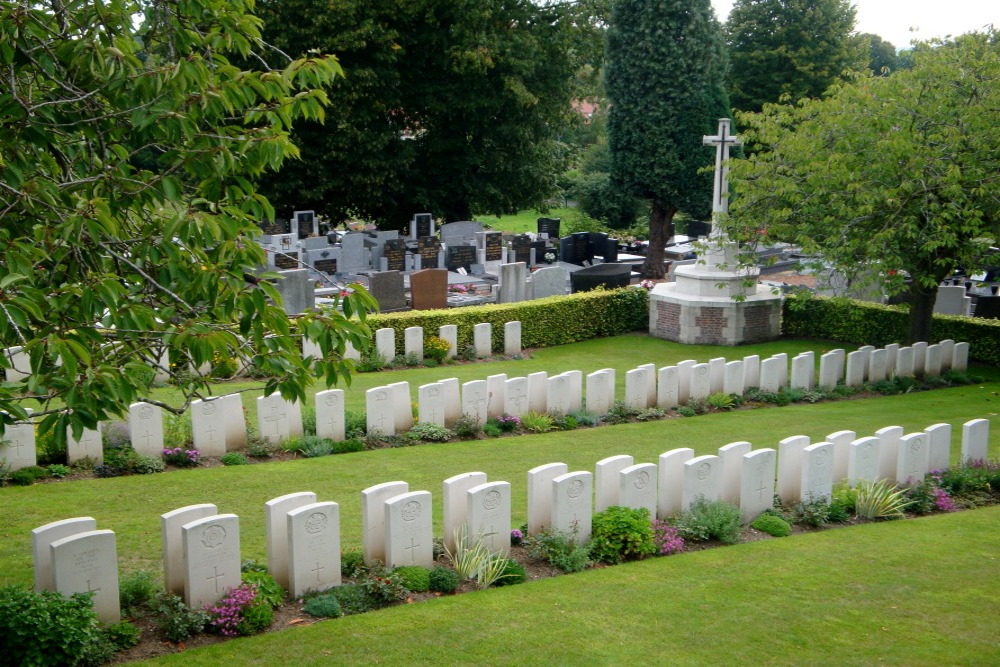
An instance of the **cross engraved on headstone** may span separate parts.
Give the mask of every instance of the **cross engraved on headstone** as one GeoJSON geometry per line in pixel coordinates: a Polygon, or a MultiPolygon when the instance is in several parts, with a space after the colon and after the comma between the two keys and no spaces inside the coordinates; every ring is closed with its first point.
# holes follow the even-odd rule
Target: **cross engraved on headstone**
{"type": "Polygon", "coordinates": [[[321,577],[320,572],[326,568],[317,561],[316,563],[316,567],[309,571],[316,574],[317,584],[321,583],[321,577]]]}
{"type": "Polygon", "coordinates": [[[215,440],[216,429],[214,428],[214,424],[210,423],[207,426],[208,438],[210,442],[214,442],[215,440]]]}
{"type": "Polygon", "coordinates": [[[415,549],[421,545],[415,544],[415,539],[411,537],[411,546],[405,547],[406,550],[410,552],[411,558],[411,562],[416,563],[415,556],[415,549]]]}
{"type": "Polygon", "coordinates": [[[15,437],[9,444],[10,448],[15,449],[17,458],[22,458],[22,454],[21,449],[24,445],[24,444],[19,437],[15,437]]]}
{"type": "Polygon", "coordinates": [[[78,442],[81,447],[86,451],[90,451],[91,447],[95,442],[93,436],[95,432],[90,430],[85,430],[78,442]]]}
{"type": "Polygon", "coordinates": [[[273,432],[268,434],[277,437],[280,433],[280,428],[279,424],[286,418],[277,404],[272,403],[271,408],[272,415],[264,417],[264,421],[270,426],[273,427],[273,432]]]}
{"type": "Polygon", "coordinates": [[[147,451],[150,445],[150,441],[153,437],[152,432],[147,428],[141,437],[144,439],[145,443],[144,443],[147,451]]]}
{"type": "Polygon", "coordinates": [[[486,536],[489,537],[489,543],[490,549],[495,548],[494,540],[496,535],[496,532],[492,523],[489,528],[489,531],[486,536]]]}
{"type": "Polygon", "coordinates": [[[87,588],[88,592],[90,592],[95,593],[100,591],[101,589],[100,587],[96,588],[91,588],[91,580],[87,580],[87,588]]]}
{"type": "Polygon", "coordinates": [[[428,421],[431,423],[435,423],[438,418],[438,410],[432,406],[425,409],[428,415],[428,421]]]}
{"type": "Polygon", "coordinates": [[[213,566],[214,575],[206,577],[206,580],[213,580],[215,588],[215,592],[218,593],[219,589],[218,579],[224,576],[224,573],[218,573],[218,569],[217,566],[213,566]]]}
{"type": "Polygon", "coordinates": [[[712,236],[718,235],[719,231],[716,226],[715,218],[720,214],[728,213],[728,171],[729,147],[742,145],[742,140],[737,136],[730,134],[730,119],[722,117],[719,121],[718,135],[712,136],[703,136],[703,145],[716,146],[715,176],[713,190],[713,217],[712,236]]]}

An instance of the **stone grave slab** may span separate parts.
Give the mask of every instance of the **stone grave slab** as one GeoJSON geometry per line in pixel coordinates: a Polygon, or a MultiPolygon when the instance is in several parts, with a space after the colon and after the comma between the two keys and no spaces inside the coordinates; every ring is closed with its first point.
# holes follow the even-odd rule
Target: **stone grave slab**
{"type": "Polygon", "coordinates": [[[814,360],[812,354],[800,354],[792,359],[791,382],[791,387],[807,390],[811,390],[813,386],[814,372],[814,360]]]}
{"type": "Polygon", "coordinates": [[[848,484],[853,488],[863,481],[874,483],[878,478],[880,451],[882,444],[878,437],[865,437],[853,441],[849,446],[848,463],[848,484]]]}
{"type": "Polygon", "coordinates": [[[288,546],[288,564],[289,596],[296,598],[310,591],[323,591],[341,584],[340,527],[339,505],[334,502],[316,502],[293,509],[285,513],[286,542],[288,546]]]}
{"type": "Polygon", "coordinates": [[[418,387],[418,421],[422,424],[432,424],[445,426],[446,420],[444,397],[444,389],[442,383],[431,383],[418,387]]]}
{"type": "Polygon", "coordinates": [[[558,462],[538,466],[528,471],[527,476],[527,522],[529,535],[535,535],[551,527],[552,503],[552,497],[553,491],[552,480],[561,475],[568,473],[568,466],[564,463],[558,462]]]}
{"type": "Polygon", "coordinates": [[[374,273],[369,279],[369,291],[373,298],[378,302],[380,311],[387,312],[402,310],[406,308],[406,303],[404,291],[404,279],[399,269],[374,273]]]}
{"type": "Polygon", "coordinates": [[[183,596],[185,579],[184,562],[183,535],[181,528],[188,523],[218,514],[217,505],[209,503],[204,503],[185,506],[160,515],[161,533],[161,549],[164,574],[164,589],[175,595],[183,596]]]}
{"type": "Polygon", "coordinates": [[[573,413],[581,411],[583,406],[582,398],[583,394],[583,374],[580,370],[565,371],[562,375],[567,378],[569,395],[568,394],[567,408],[569,413],[573,413]]]}
{"type": "Polygon", "coordinates": [[[702,400],[708,397],[711,393],[711,372],[709,364],[704,363],[702,364],[697,364],[692,368],[690,390],[690,398],[694,400],[702,400]]]}
{"type": "Polygon", "coordinates": [[[586,375],[586,410],[597,415],[606,415],[614,403],[615,395],[615,369],[602,369],[586,375]]]}
{"type": "Polygon", "coordinates": [[[900,440],[904,434],[904,429],[899,426],[890,426],[876,431],[875,436],[880,439],[879,478],[882,479],[895,480],[897,462],[897,458],[900,440]]]}
{"type": "Polygon", "coordinates": [[[473,333],[475,352],[476,356],[480,358],[488,357],[492,355],[492,325],[489,323],[480,323],[473,326],[473,333]]]}
{"type": "Polygon", "coordinates": [[[891,343],[884,346],[884,348],[886,355],[886,373],[888,378],[894,377],[896,370],[896,365],[899,347],[901,346],[897,343],[891,343]]]}
{"type": "Polygon", "coordinates": [[[132,446],[139,454],[158,457],[162,455],[164,446],[162,408],[148,403],[141,402],[132,404],[129,408],[129,426],[130,438],[132,446]]]}
{"type": "Polygon", "coordinates": [[[456,357],[458,340],[457,325],[442,325],[439,329],[438,336],[449,343],[450,349],[448,354],[448,358],[456,357]]]}
{"type": "Polygon", "coordinates": [[[912,347],[900,347],[897,353],[896,375],[900,377],[914,377],[914,356],[912,347]]]}
{"type": "Polygon", "coordinates": [[[433,566],[432,498],[430,491],[415,491],[396,496],[384,502],[386,565],[392,567],[420,565],[429,568],[433,566]]]}
{"type": "Polygon", "coordinates": [[[952,369],[958,372],[966,372],[968,368],[969,347],[969,343],[965,342],[957,342],[954,347],[952,361],[952,369]]]}
{"type": "Polygon", "coordinates": [[[50,548],[51,544],[64,538],[97,530],[96,520],[92,517],[76,517],[45,524],[32,530],[31,536],[34,582],[34,592],[56,591],[52,567],[52,556],[50,548]]]}
{"type": "Polygon", "coordinates": [[[442,396],[445,414],[445,424],[450,428],[454,423],[462,415],[462,409],[460,395],[460,381],[456,378],[449,378],[439,381],[442,388],[442,396]]]}
{"type": "Polygon", "coordinates": [[[741,457],[739,502],[741,517],[741,523],[748,524],[773,505],[775,485],[775,474],[777,459],[777,453],[774,449],[764,448],[748,452],[741,457]]]}
{"type": "Polygon", "coordinates": [[[542,267],[532,274],[533,295],[535,299],[543,298],[551,296],[562,296],[566,294],[568,290],[569,273],[564,267],[542,267]]]}
{"type": "MultiPolygon", "coordinates": [[[[411,304],[413,309],[420,310],[440,309],[447,308],[447,278],[448,270],[435,268],[425,268],[410,274],[410,282],[411,304]]],[[[424,262],[423,267],[429,266],[424,262]]]]}
{"type": "Polygon", "coordinates": [[[408,327],[404,330],[404,352],[407,357],[414,356],[418,361],[423,361],[424,357],[424,343],[423,328],[418,326],[408,327]]]}
{"type": "Polygon", "coordinates": [[[184,576],[184,600],[188,607],[201,608],[208,604],[217,602],[225,593],[241,584],[241,571],[239,518],[234,514],[218,514],[189,522],[181,527],[184,576]]]}
{"type": "Polygon", "coordinates": [[[961,462],[965,463],[977,461],[985,461],[988,457],[989,435],[989,421],[985,419],[974,419],[964,423],[962,429],[961,462]]]}
{"type": "Polygon", "coordinates": [[[778,359],[772,357],[761,361],[759,388],[763,391],[777,393],[781,387],[780,378],[781,378],[780,367],[782,362],[778,359]]]}
{"type": "Polygon", "coordinates": [[[395,416],[395,411],[393,399],[393,390],[388,386],[381,386],[366,390],[366,407],[367,429],[369,433],[378,433],[384,435],[396,435],[395,416]]]}
{"type": "Polygon", "coordinates": [[[67,460],[70,465],[82,460],[89,459],[95,463],[103,463],[102,426],[99,422],[94,429],[85,428],[78,439],[72,436],[72,428],[68,426],[66,431],[67,447],[67,460]]]}
{"type": "Polygon", "coordinates": [[[595,512],[599,512],[612,506],[618,505],[620,488],[619,473],[635,463],[633,457],[628,455],[616,455],[601,460],[596,463],[594,481],[596,494],[595,499],[595,512]]]}
{"type": "Polygon", "coordinates": [[[658,497],[657,518],[664,519],[671,515],[681,512],[683,508],[684,464],[694,457],[694,450],[690,448],[676,448],[661,454],[658,458],[658,497]]]}
{"type": "Polygon", "coordinates": [[[818,385],[820,389],[831,390],[836,387],[838,379],[838,366],[842,359],[839,355],[829,352],[820,356],[820,365],[818,385]]]}
{"type": "Polygon", "coordinates": [[[625,383],[625,402],[628,406],[638,410],[643,410],[649,407],[648,402],[647,382],[648,370],[637,368],[626,372],[625,383]]]}
{"type": "Polygon", "coordinates": [[[265,502],[264,507],[265,530],[267,550],[268,572],[284,588],[289,589],[289,551],[288,534],[286,517],[287,513],[297,508],[316,503],[318,497],[312,492],[297,492],[273,498],[265,502]]]}
{"type": "Polygon", "coordinates": [[[385,518],[384,504],[387,500],[405,494],[409,491],[409,484],[403,481],[394,481],[371,486],[361,491],[362,535],[364,561],[369,566],[377,562],[386,563],[385,518]]]}
{"type": "Polygon", "coordinates": [[[247,441],[247,435],[246,418],[241,395],[237,393],[223,395],[218,398],[219,406],[223,414],[223,421],[225,432],[226,448],[228,452],[245,448],[247,441]]]}
{"type": "Polygon", "coordinates": [[[732,442],[718,449],[720,472],[720,500],[738,506],[741,496],[741,485],[743,470],[743,456],[751,452],[752,446],[750,442],[744,441],[732,442]]]}
{"type": "Polygon", "coordinates": [[[316,434],[320,437],[328,438],[336,442],[342,441],[346,438],[345,405],[344,389],[331,389],[318,392],[315,397],[316,434]]]}
{"type": "Polygon", "coordinates": [[[618,504],[622,506],[637,509],[646,508],[649,512],[650,518],[655,518],[658,500],[657,489],[658,474],[656,465],[651,463],[631,465],[620,471],[618,480],[619,484],[618,504]]]}
{"type": "Polygon", "coordinates": [[[522,262],[501,264],[500,271],[498,303],[511,303],[523,301],[527,298],[527,264],[522,262]]]}
{"type": "Polygon", "coordinates": [[[927,434],[923,432],[905,434],[900,440],[897,455],[897,468],[895,477],[897,484],[906,485],[916,484],[922,482],[928,471],[929,457],[929,440],[927,434]]]}
{"type": "Polygon", "coordinates": [[[482,472],[469,472],[453,476],[445,480],[442,485],[443,511],[443,538],[445,546],[450,552],[454,553],[457,545],[457,538],[464,534],[468,540],[469,533],[467,528],[468,506],[466,492],[488,481],[487,475],[482,472]]]}
{"type": "Polygon", "coordinates": [[[488,417],[499,417],[503,415],[506,399],[506,383],[508,378],[506,374],[495,374],[487,376],[486,382],[487,388],[487,413],[488,417]]]}
{"type": "Polygon", "coordinates": [[[870,382],[880,382],[888,378],[888,365],[887,354],[884,349],[876,349],[871,352],[869,359],[868,376],[870,382]]]}
{"type": "Polygon", "coordinates": [[[507,356],[519,356],[522,352],[521,334],[522,328],[520,321],[511,321],[504,324],[504,354],[507,356]]]}
{"type": "Polygon", "coordinates": [[[411,429],[414,423],[411,401],[411,396],[409,382],[404,381],[389,384],[388,387],[391,391],[391,397],[393,408],[395,431],[397,433],[403,433],[411,429]]]}
{"type": "Polygon", "coordinates": [[[712,455],[703,455],[684,461],[684,476],[682,498],[682,510],[686,511],[696,502],[701,499],[711,502],[719,500],[721,491],[721,467],[719,457],[712,455]]]}
{"type": "Polygon", "coordinates": [[[945,339],[938,343],[940,350],[940,371],[945,372],[951,370],[953,362],[955,342],[953,339],[945,339]]]}
{"type": "Polygon", "coordinates": [[[504,407],[503,412],[508,415],[520,418],[529,411],[528,390],[528,381],[526,377],[510,378],[505,382],[504,401],[504,407]]]}
{"type": "Polygon", "coordinates": [[[785,438],[779,442],[778,453],[778,461],[777,492],[783,502],[790,505],[800,500],[802,495],[801,490],[801,472],[803,468],[803,450],[810,445],[810,439],[806,436],[798,435],[785,438]]]}
{"type": "Polygon", "coordinates": [[[857,439],[857,432],[849,430],[842,430],[827,435],[824,441],[830,443],[833,448],[833,477],[834,483],[838,483],[844,480],[848,477],[848,465],[850,449],[850,444],[857,439]]]}
{"type": "Polygon", "coordinates": [[[859,350],[851,352],[847,355],[845,385],[851,387],[860,387],[863,385],[866,372],[865,364],[866,366],[867,355],[863,352],[859,350]]]}
{"type": "Polygon", "coordinates": [[[51,542],[49,546],[54,590],[65,596],[89,592],[93,593],[93,607],[98,619],[104,624],[113,624],[121,621],[118,571],[115,532],[108,530],[92,530],[71,535],[51,542]]]}
{"type": "Polygon", "coordinates": [[[288,408],[290,404],[276,393],[269,396],[257,398],[258,422],[260,437],[276,445],[289,438],[291,433],[291,421],[288,408]]]}
{"type": "Polygon", "coordinates": [[[462,413],[474,419],[481,425],[485,424],[488,419],[488,415],[487,408],[489,400],[489,394],[487,388],[487,384],[485,380],[465,382],[462,386],[462,413]]]}
{"type": "Polygon", "coordinates": [[[773,358],[778,360],[779,386],[782,387],[788,387],[789,383],[789,370],[788,357],[787,353],[779,353],[771,356],[773,358]]]}
{"type": "Polygon", "coordinates": [[[708,364],[709,368],[709,393],[718,393],[723,391],[724,387],[725,369],[726,359],[723,357],[718,357],[709,360],[708,364]]]}
{"type": "Polygon", "coordinates": [[[925,360],[924,375],[927,377],[937,377],[941,375],[942,361],[941,347],[937,344],[932,344],[927,346],[925,354],[925,360]]]}
{"type": "Polygon", "coordinates": [[[377,355],[387,362],[392,361],[395,357],[395,330],[391,328],[382,328],[375,331],[375,342],[377,355]]]}
{"type": "Polygon", "coordinates": [[[666,410],[679,406],[679,393],[678,388],[679,376],[677,366],[668,366],[659,369],[657,376],[657,400],[656,405],[660,408],[666,410]]]}
{"type": "Polygon", "coordinates": [[[697,361],[693,360],[684,360],[677,363],[678,375],[678,402],[682,405],[688,402],[691,397],[691,379],[693,366],[697,365],[697,361]]]}
{"type": "Polygon", "coordinates": [[[193,440],[194,448],[200,451],[203,456],[222,457],[227,451],[226,442],[225,416],[220,401],[216,400],[193,400],[190,406],[193,440]]]}
{"type": "Polygon", "coordinates": [[[806,447],[802,452],[801,489],[801,501],[808,502],[822,499],[829,502],[832,497],[833,477],[833,452],[831,443],[821,442],[806,447]]]}
{"type": "Polygon", "coordinates": [[[744,366],[744,388],[755,387],[760,387],[761,361],[759,355],[748,355],[743,358],[744,366]]]}
{"type": "Polygon", "coordinates": [[[467,513],[467,533],[474,542],[481,536],[489,552],[507,557],[510,551],[511,517],[511,485],[507,482],[500,481],[480,484],[466,491],[467,513]]]}
{"type": "Polygon", "coordinates": [[[550,524],[553,530],[573,535],[577,543],[584,543],[591,538],[593,507],[592,501],[593,487],[593,474],[586,471],[575,471],[555,477],[552,481],[552,508],[550,524]]]}
{"type": "Polygon", "coordinates": [[[928,436],[928,471],[942,471],[950,468],[952,429],[951,423],[938,423],[926,428],[925,432],[928,436]]]}
{"type": "Polygon", "coordinates": [[[646,372],[645,378],[646,384],[647,396],[646,400],[647,406],[655,406],[657,398],[657,388],[656,384],[657,376],[657,370],[655,364],[649,363],[638,366],[637,368],[646,372]]]}
{"type": "Polygon", "coordinates": [[[726,394],[734,394],[738,396],[742,396],[744,392],[744,363],[741,359],[725,363],[723,391],[726,394]]]}
{"type": "Polygon", "coordinates": [[[928,344],[925,342],[917,342],[912,344],[913,356],[913,371],[916,376],[921,377],[923,376],[925,371],[926,355],[928,344]]]}
{"type": "Polygon", "coordinates": [[[541,414],[547,412],[548,408],[547,398],[548,390],[548,373],[543,371],[528,374],[529,410],[541,414]]]}

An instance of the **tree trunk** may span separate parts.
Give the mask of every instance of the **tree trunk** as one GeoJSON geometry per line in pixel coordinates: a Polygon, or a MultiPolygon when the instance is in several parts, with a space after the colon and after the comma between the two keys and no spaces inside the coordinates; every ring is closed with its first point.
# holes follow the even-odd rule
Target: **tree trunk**
{"type": "Polygon", "coordinates": [[[665,207],[654,199],[651,207],[649,220],[650,234],[646,260],[642,267],[642,273],[645,278],[654,279],[661,279],[665,277],[664,256],[664,248],[666,243],[672,235],[672,221],[677,209],[672,207],[665,207]]]}
{"type": "Polygon", "coordinates": [[[928,290],[914,282],[910,290],[911,299],[907,339],[908,344],[924,341],[930,342],[932,316],[937,294],[937,287],[928,290]]]}

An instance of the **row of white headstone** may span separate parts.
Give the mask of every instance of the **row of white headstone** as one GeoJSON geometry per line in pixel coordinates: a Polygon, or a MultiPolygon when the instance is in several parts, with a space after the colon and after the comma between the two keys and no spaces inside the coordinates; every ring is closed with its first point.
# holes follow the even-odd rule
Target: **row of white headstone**
{"type": "MultiPolygon", "coordinates": [[[[835,481],[846,480],[849,485],[886,478],[902,485],[921,481],[928,472],[949,467],[952,425],[941,423],[907,435],[899,425],[879,429],[874,436],[857,438],[854,431],[839,431],[812,445],[806,435],[787,437],[775,448],[752,449],[751,442],[735,442],[721,447],[716,455],[695,456],[693,448],[676,448],[660,455],[657,463],[636,463],[631,455],[612,456],[597,462],[594,471],[570,471],[564,462],[536,466],[527,472],[527,521],[529,535],[549,529],[569,533],[582,542],[590,538],[593,513],[615,506],[647,509],[652,517],[664,518],[686,510],[697,500],[722,500],[738,506],[745,524],[773,505],[775,493],[786,503],[830,498],[835,481]]],[[[182,596],[188,606],[199,608],[217,601],[226,591],[240,585],[239,517],[220,513],[213,503],[185,506],[160,516],[165,589],[182,596]]],[[[323,590],[340,584],[340,516],[337,502],[318,502],[314,492],[298,492],[271,499],[264,506],[268,570],[295,597],[312,590],[323,590]]],[[[93,517],[79,517],[47,524],[32,531],[35,589],[71,593],[93,591],[99,618],[110,623],[120,619],[115,534],[109,530],[97,530],[93,517]]],[[[433,566],[433,509],[430,491],[411,491],[406,481],[393,481],[369,487],[361,491],[362,539],[366,563],[433,566]]],[[[511,484],[504,481],[489,482],[484,472],[467,472],[443,480],[443,536],[446,547],[454,552],[457,540],[482,539],[489,552],[505,555],[509,552],[511,525],[511,484]]],[[[962,462],[986,460],[990,422],[978,418],[962,425],[962,462]]]]}
{"type": "MultiPolygon", "coordinates": [[[[490,357],[493,353],[493,326],[490,322],[473,325],[473,343],[476,358],[490,357]]],[[[395,358],[397,349],[396,332],[391,328],[382,328],[375,331],[374,339],[376,355],[388,362],[395,358]]],[[[409,357],[414,357],[422,361],[424,357],[424,328],[419,326],[405,328],[403,338],[403,354],[409,357]]],[[[522,354],[521,321],[509,321],[504,324],[503,335],[503,347],[505,355],[512,356],[522,354]]],[[[458,325],[444,325],[439,328],[437,336],[449,344],[448,358],[455,357],[458,353],[458,325]]]]}

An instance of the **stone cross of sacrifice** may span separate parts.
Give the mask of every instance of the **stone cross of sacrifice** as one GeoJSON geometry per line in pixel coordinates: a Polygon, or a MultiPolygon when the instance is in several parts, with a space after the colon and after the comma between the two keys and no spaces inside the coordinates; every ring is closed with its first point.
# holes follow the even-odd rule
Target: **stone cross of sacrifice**
{"type": "Polygon", "coordinates": [[[718,134],[714,136],[703,136],[703,145],[716,146],[716,155],[715,174],[713,192],[713,222],[711,235],[716,236],[721,233],[718,227],[718,216],[728,212],[728,173],[729,147],[743,145],[740,137],[730,134],[730,118],[721,118],[719,121],[718,134]]]}

